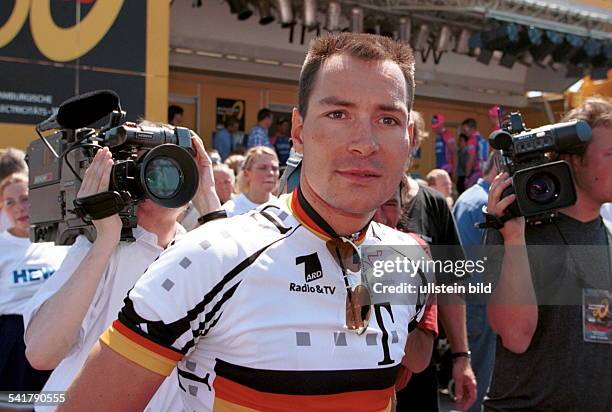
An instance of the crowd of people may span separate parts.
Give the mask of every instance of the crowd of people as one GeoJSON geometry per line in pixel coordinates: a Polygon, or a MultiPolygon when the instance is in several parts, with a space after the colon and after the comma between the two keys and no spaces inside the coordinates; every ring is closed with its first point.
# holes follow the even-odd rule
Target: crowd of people
{"type": "MultiPolygon", "coordinates": [[[[131,410],[168,411],[249,408],[253,410],[439,410],[440,389],[449,392],[456,409],[474,411],[557,410],[612,411],[612,340],[610,314],[603,315],[608,340],[587,339],[583,305],[542,305],[545,294],[563,284],[580,293],[593,290],[610,294],[612,278],[610,235],[601,213],[612,200],[612,99],[593,97],[565,115],[564,120],[585,120],[593,130],[593,138],[580,152],[560,156],[573,168],[577,190],[577,204],[561,211],[555,222],[531,227],[521,216],[482,231],[475,225],[501,216],[515,197],[501,197],[512,177],[498,169],[500,153],[489,148],[474,119],[463,120],[458,137],[445,126],[444,114],[436,114],[430,123],[435,135],[436,166],[422,180],[409,174],[411,158],[428,134],[422,116],[414,110],[414,60],[410,47],[381,36],[344,33],[317,38],[311,45],[300,76],[299,102],[290,119],[279,119],[274,137],[267,134],[274,120],[269,109],[261,109],[240,155],[233,142],[239,121],[229,116],[207,152],[199,136],[192,134],[200,185],[190,204],[171,210],[147,200],[138,205],[134,242],[120,241],[122,222],[118,215],[92,221],[97,233],[93,243],[80,235],[71,247],[29,242],[28,175],[23,152],[10,148],[0,152],[0,391],[67,391],[66,403],[36,406],[36,410],[131,410]],[[496,287],[487,302],[469,303],[461,293],[425,294],[412,304],[373,303],[361,276],[364,246],[412,246],[420,259],[439,261],[477,260],[474,246],[497,245],[505,253],[491,256],[487,272],[470,276],[468,283],[492,282],[496,287]],[[547,257],[532,251],[531,245],[603,245],[597,255],[580,254],[573,250],[547,257]],[[299,181],[279,178],[284,165],[299,175],[299,181]]],[[[107,191],[114,157],[108,147],[98,151],[84,174],[78,198],[107,191]]],[[[412,282],[447,283],[457,280],[453,274],[426,272],[412,282]]],[[[183,114],[174,107],[169,127],[183,114]]],[[[498,118],[495,106],[490,118],[498,118]]]]}

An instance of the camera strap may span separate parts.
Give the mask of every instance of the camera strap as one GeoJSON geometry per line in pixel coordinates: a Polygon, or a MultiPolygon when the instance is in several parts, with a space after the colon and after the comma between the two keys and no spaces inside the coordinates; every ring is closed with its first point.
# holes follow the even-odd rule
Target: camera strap
{"type": "Polygon", "coordinates": [[[125,202],[120,193],[115,191],[107,191],[80,198],[74,199],[75,212],[80,218],[87,220],[97,220],[109,217],[120,212],[125,206],[125,202]]]}
{"type": "Polygon", "coordinates": [[[506,214],[502,218],[489,213],[488,212],[486,205],[482,207],[482,211],[485,219],[485,221],[480,223],[475,224],[475,227],[481,229],[486,229],[490,228],[498,230],[504,227],[506,221],[512,218],[512,217],[506,214]]]}

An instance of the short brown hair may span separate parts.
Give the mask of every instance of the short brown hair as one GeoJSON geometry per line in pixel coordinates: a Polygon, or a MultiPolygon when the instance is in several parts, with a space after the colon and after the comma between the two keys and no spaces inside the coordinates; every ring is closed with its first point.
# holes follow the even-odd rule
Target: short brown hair
{"type": "Polygon", "coordinates": [[[414,97],[414,59],[412,50],[408,44],[395,41],[390,38],[378,35],[359,33],[349,33],[345,32],[325,35],[312,40],[300,74],[299,85],[298,107],[302,118],[306,116],[308,101],[314,85],[316,75],[324,62],[333,55],[345,53],[351,56],[368,61],[392,60],[399,66],[403,73],[406,81],[408,98],[407,107],[411,110],[414,97]]]}
{"type": "MultiPolygon", "coordinates": [[[[574,120],[584,120],[593,129],[597,127],[612,127],[612,99],[599,96],[595,96],[587,99],[579,106],[566,113],[561,121],[566,122],[574,120]]],[[[589,144],[589,143],[575,150],[573,153],[583,157],[589,144]]]]}

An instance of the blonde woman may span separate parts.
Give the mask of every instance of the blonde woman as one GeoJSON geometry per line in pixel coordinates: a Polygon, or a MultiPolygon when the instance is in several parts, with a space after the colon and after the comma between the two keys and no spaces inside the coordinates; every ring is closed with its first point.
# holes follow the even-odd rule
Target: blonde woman
{"type": "Polygon", "coordinates": [[[229,217],[245,213],[274,198],[273,193],[277,187],[279,176],[279,162],[276,153],[273,149],[263,146],[257,146],[248,150],[246,154],[242,170],[239,174],[237,180],[238,190],[239,194],[228,201],[223,206],[229,217]]]}
{"type": "Polygon", "coordinates": [[[51,243],[32,243],[29,238],[29,217],[28,176],[23,174],[11,174],[0,182],[0,200],[9,222],[8,229],[0,234],[0,390],[28,391],[36,391],[42,388],[50,372],[34,370],[27,361],[25,355],[23,311],[25,305],[38,289],[60,266],[69,247],[56,246],[51,243]]]}

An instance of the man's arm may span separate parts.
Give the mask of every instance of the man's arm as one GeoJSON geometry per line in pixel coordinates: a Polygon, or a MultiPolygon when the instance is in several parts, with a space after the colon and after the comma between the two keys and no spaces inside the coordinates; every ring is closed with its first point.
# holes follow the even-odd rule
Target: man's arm
{"type": "Polygon", "coordinates": [[[94,346],[84,366],[68,389],[66,396],[66,402],[58,407],[57,411],[142,411],[146,406],[163,381],[165,377],[147,369],[125,358],[108,347],[105,343],[98,341],[94,346]]]}
{"type": "MultiPolygon", "coordinates": [[[[53,369],[63,360],[76,340],[84,318],[91,304],[94,295],[112,254],[119,241],[122,223],[118,215],[94,221],[97,232],[97,236],[93,246],[74,272],[58,291],[45,302],[30,320],[25,333],[26,356],[34,368],[45,370],[53,369]]],[[[111,153],[106,148],[98,151],[92,163],[86,172],[78,196],[83,197],[108,190],[108,185],[112,163],[111,153]]]]}
{"type": "MultiPolygon", "coordinates": [[[[499,232],[504,238],[504,255],[502,260],[500,277],[492,294],[488,309],[488,315],[491,328],[501,337],[503,345],[509,350],[516,353],[523,353],[528,349],[536,329],[538,320],[537,301],[534,290],[526,247],[525,234],[525,219],[521,217],[508,220],[499,232]]],[[[497,216],[502,216],[504,211],[517,197],[513,194],[500,200],[503,190],[511,184],[511,180],[506,172],[495,178],[490,188],[488,204],[488,212],[497,216]]]]}

